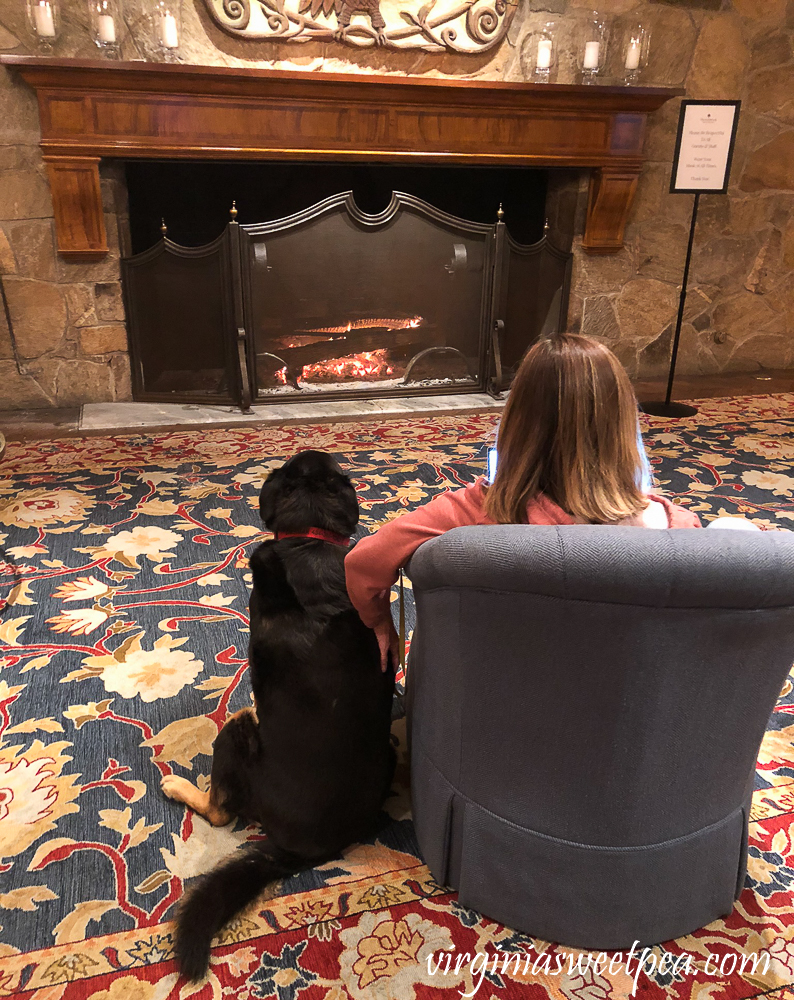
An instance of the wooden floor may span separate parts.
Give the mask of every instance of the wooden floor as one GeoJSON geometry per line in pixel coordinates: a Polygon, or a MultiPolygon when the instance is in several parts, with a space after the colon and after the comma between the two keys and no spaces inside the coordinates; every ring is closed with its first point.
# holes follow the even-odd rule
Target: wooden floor
{"type": "MultiPolygon", "coordinates": [[[[794,392],[794,369],[766,370],[748,373],[743,372],[704,376],[677,376],[672,399],[696,399],[794,392]]],[[[0,431],[11,440],[54,437],[78,434],[79,408],[0,411],[0,431]]],[[[633,383],[639,402],[662,400],[666,397],[667,378],[637,380],[633,383]]]]}
{"type": "MultiPolygon", "coordinates": [[[[716,398],[745,395],[761,395],[794,392],[794,369],[766,370],[748,373],[744,372],[702,376],[676,376],[672,397],[679,400],[692,399],[716,398]]],[[[664,400],[666,396],[667,377],[652,379],[634,380],[634,387],[639,401],[664,400]]]]}

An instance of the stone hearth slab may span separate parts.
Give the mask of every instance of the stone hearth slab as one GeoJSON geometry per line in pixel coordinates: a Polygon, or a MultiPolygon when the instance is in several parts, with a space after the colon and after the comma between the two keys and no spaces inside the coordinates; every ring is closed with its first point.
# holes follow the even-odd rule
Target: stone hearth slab
{"type": "Polygon", "coordinates": [[[153,429],[192,426],[255,425],[293,424],[309,422],[346,421],[372,417],[418,416],[445,413],[470,413],[502,410],[505,400],[495,400],[485,393],[473,393],[379,399],[326,401],[254,406],[252,413],[241,413],[238,408],[205,406],[194,404],[135,403],[95,403],[83,405],[78,429],[87,432],[120,430],[153,429]]]}

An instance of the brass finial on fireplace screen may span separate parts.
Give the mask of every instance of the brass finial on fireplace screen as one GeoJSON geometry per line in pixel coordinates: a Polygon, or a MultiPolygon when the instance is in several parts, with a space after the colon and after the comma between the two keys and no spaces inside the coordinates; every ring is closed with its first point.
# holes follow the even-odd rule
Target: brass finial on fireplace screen
{"type": "Polygon", "coordinates": [[[233,200],[232,206],[230,210],[231,221],[235,222],[238,214],[238,210],[236,208],[236,201],[233,200]]]}
{"type": "Polygon", "coordinates": [[[544,228],[544,235],[547,235],[550,230],[550,222],[548,218],[545,219],[544,228]]]}
{"type": "Polygon", "coordinates": [[[502,222],[504,219],[504,212],[503,207],[501,202],[497,212],[497,218],[498,222],[502,222]]]}
{"type": "Polygon", "coordinates": [[[163,238],[166,238],[167,234],[168,228],[165,222],[164,218],[161,218],[161,223],[160,230],[163,238]]]}

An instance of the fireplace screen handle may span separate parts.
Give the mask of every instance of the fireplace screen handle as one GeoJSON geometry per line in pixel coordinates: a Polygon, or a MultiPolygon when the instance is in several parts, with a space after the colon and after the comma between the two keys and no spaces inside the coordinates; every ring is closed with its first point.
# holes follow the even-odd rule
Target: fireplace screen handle
{"type": "Polygon", "coordinates": [[[501,396],[503,381],[503,373],[501,357],[501,336],[504,330],[504,321],[500,319],[496,319],[493,324],[492,331],[492,354],[494,366],[494,373],[490,380],[489,393],[496,398],[501,396]]]}
{"type": "Polygon", "coordinates": [[[467,254],[466,245],[455,243],[453,246],[453,257],[452,261],[444,266],[450,276],[453,278],[456,272],[466,269],[467,263],[467,254]]]}
{"type": "Polygon", "coordinates": [[[254,255],[256,265],[268,272],[272,271],[272,267],[267,262],[267,249],[265,243],[254,243],[254,255]]]}
{"type": "Polygon", "coordinates": [[[244,328],[237,327],[237,342],[238,358],[241,386],[240,385],[241,392],[240,405],[243,412],[251,412],[251,401],[250,384],[246,354],[246,332],[244,328]]]}

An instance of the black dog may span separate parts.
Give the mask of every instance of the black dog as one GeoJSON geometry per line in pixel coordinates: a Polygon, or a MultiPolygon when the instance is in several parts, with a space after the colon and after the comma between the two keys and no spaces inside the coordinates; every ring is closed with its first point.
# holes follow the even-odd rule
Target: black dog
{"type": "Polygon", "coordinates": [[[215,741],[209,793],[203,793],[183,778],[168,775],[161,784],[167,796],[186,803],[214,825],[224,825],[235,815],[260,824],[267,837],[203,876],[180,903],[174,951],[181,970],[189,979],[199,980],[208,968],[212,938],[233,917],[254,900],[269,882],[299,873],[336,857],[349,845],[365,838],[374,831],[393,776],[395,754],[389,740],[394,671],[380,671],[377,641],[350,603],[345,584],[344,557],[359,516],[353,485],[329,454],[306,450],[269,475],[260,493],[260,514],[275,538],[257,547],[250,560],[253,577],[250,611],[249,667],[256,707],[230,717],[215,741]]]}

